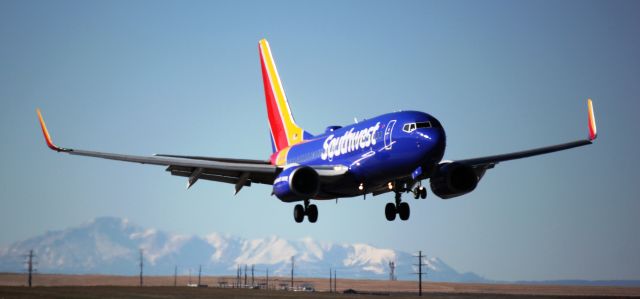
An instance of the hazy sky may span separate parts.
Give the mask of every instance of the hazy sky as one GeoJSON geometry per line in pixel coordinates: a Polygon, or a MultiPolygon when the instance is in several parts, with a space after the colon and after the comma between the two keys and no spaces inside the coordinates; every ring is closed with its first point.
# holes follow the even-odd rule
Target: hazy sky
{"type": "Polygon", "coordinates": [[[181,233],[203,235],[214,231],[248,237],[280,236],[293,239],[309,236],[322,241],[360,242],[412,252],[420,250],[443,259],[459,271],[472,271],[491,279],[640,279],[640,171],[638,119],[640,108],[640,3],[636,1],[440,1],[317,1],[200,1],[5,1],[0,1],[0,245],[5,245],[50,230],[66,228],[97,216],[121,216],[141,225],[181,233]],[[269,39],[296,121],[311,132],[396,110],[422,110],[440,118],[448,136],[446,159],[459,159],[506,152],[587,138],[586,98],[593,97],[600,136],[594,145],[539,157],[503,163],[488,172],[474,193],[445,201],[430,194],[427,200],[417,201],[405,196],[413,211],[409,221],[386,222],[383,207],[394,195],[320,202],[318,224],[294,223],[291,205],[270,196],[270,186],[254,185],[233,196],[233,185],[201,181],[187,191],[185,178],[171,177],[164,168],[58,154],[45,148],[34,108],[41,107],[55,142],[62,146],[144,155],[160,153],[267,159],[271,152],[257,48],[260,38],[269,39]]]}

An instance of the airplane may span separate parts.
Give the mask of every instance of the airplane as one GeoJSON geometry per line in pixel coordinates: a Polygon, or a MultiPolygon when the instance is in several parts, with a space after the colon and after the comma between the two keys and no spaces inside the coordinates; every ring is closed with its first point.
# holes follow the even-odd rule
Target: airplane
{"type": "Polygon", "coordinates": [[[402,111],[385,114],[345,126],[330,126],[321,134],[313,135],[298,126],[293,117],[268,42],[262,38],[258,46],[273,153],[268,160],[262,160],[159,154],[148,156],[140,156],[100,152],[59,147],[54,144],[39,109],[37,113],[47,146],[54,151],[75,155],[138,163],[164,166],[171,175],[187,178],[187,190],[200,179],[233,184],[236,194],[244,187],[254,183],[272,185],[272,194],[285,203],[302,202],[294,206],[293,214],[295,222],[302,223],[306,217],[311,224],[318,220],[318,207],[311,200],[330,200],[371,194],[375,196],[389,192],[395,192],[395,202],[389,202],[385,207],[385,216],[388,221],[394,221],[397,216],[404,221],[410,218],[410,206],[401,199],[402,193],[412,193],[414,198],[426,199],[427,191],[422,181],[429,180],[431,191],[441,199],[449,199],[469,193],[475,189],[487,170],[502,162],[555,152],[591,144],[597,136],[592,99],[587,100],[589,138],[560,144],[504,154],[449,161],[443,159],[446,146],[446,134],[441,122],[429,114],[417,111],[402,111]]]}

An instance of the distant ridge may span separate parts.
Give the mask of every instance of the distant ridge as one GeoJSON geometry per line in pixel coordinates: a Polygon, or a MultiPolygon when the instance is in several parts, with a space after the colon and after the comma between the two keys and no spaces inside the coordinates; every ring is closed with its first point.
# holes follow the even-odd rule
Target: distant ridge
{"type": "MultiPolygon", "coordinates": [[[[391,249],[384,249],[361,243],[339,244],[321,242],[308,238],[290,241],[276,236],[254,239],[247,239],[216,233],[212,233],[202,237],[169,233],[154,229],[140,227],[123,218],[101,217],[67,229],[47,232],[43,234],[0,249],[0,272],[21,272],[23,268],[23,254],[32,248],[38,257],[38,268],[41,273],[133,275],[137,273],[138,249],[142,248],[145,253],[145,273],[152,275],[172,275],[177,264],[181,275],[202,265],[205,275],[235,275],[238,265],[255,264],[256,275],[263,275],[268,267],[270,275],[290,275],[290,257],[295,255],[296,265],[296,275],[304,277],[325,277],[330,268],[336,269],[341,278],[388,279],[388,261],[396,261],[396,271],[398,279],[416,280],[414,266],[417,261],[412,254],[391,249]]],[[[488,282],[483,278],[473,273],[459,273],[438,258],[430,256],[427,262],[427,279],[433,281],[464,282],[488,282]]]]}
{"type": "Polygon", "coordinates": [[[631,287],[640,287],[640,280],[544,280],[542,281],[517,281],[511,283],[521,284],[544,285],[562,285],[585,286],[608,286],[631,287]]]}

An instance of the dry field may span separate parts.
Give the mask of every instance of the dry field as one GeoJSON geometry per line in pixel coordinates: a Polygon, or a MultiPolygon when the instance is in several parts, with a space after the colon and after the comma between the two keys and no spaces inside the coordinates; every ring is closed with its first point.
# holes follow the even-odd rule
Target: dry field
{"type": "MultiPolygon", "coordinates": [[[[318,292],[314,294],[305,294],[298,292],[254,290],[242,289],[224,289],[216,288],[220,281],[235,282],[235,277],[202,277],[202,284],[208,284],[211,288],[187,288],[188,276],[178,276],[178,287],[173,287],[173,276],[144,276],[144,288],[138,288],[138,276],[74,275],[39,274],[34,276],[34,288],[24,288],[26,281],[24,274],[0,274],[0,298],[150,298],[208,298],[213,297],[232,298],[285,297],[355,297],[351,295],[338,295],[326,293],[329,287],[328,279],[306,279],[296,280],[295,284],[312,283],[318,292]]],[[[574,296],[579,297],[640,297],[640,288],[619,287],[533,285],[440,283],[426,281],[423,285],[424,296],[442,298],[479,298],[528,297],[545,298],[574,296]]],[[[393,281],[337,279],[338,292],[342,292],[346,289],[352,289],[370,294],[355,296],[359,298],[378,298],[382,295],[389,295],[395,298],[412,297],[417,295],[417,282],[409,281],[393,281]]],[[[290,280],[285,277],[270,278],[269,285],[275,289],[281,284],[289,284],[290,280]]],[[[255,283],[265,282],[263,277],[256,278],[255,283]]],[[[197,277],[193,277],[191,281],[196,282],[197,277]]]]}

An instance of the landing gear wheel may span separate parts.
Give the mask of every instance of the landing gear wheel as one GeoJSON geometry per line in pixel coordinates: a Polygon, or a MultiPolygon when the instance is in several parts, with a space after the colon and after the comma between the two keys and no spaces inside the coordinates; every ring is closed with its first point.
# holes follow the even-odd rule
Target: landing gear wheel
{"type": "Polygon", "coordinates": [[[294,216],[294,220],[298,223],[301,223],[303,220],[305,215],[303,206],[299,204],[297,204],[294,208],[294,213],[293,211],[294,216]]]}
{"type": "Polygon", "coordinates": [[[416,199],[420,198],[421,194],[420,190],[421,189],[417,188],[413,191],[414,195],[414,199],[416,199]]]}
{"type": "Polygon", "coordinates": [[[405,202],[401,202],[398,206],[397,208],[400,219],[404,221],[408,220],[410,215],[410,209],[409,204],[405,202]]]}
{"type": "Polygon", "coordinates": [[[306,210],[306,212],[308,219],[310,223],[314,223],[317,221],[318,217],[318,210],[316,205],[309,205],[306,210]]]}
{"type": "Polygon", "coordinates": [[[391,203],[387,203],[387,204],[385,207],[385,215],[387,220],[390,221],[394,221],[396,217],[396,208],[395,204],[391,203]]]}
{"type": "Polygon", "coordinates": [[[421,187],[419,190],[420,192],[420,196],[422,199],[426,199],[427,195],[427,192],[425,187],[421,187]]]}

